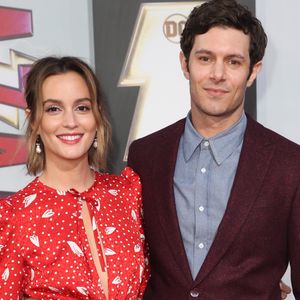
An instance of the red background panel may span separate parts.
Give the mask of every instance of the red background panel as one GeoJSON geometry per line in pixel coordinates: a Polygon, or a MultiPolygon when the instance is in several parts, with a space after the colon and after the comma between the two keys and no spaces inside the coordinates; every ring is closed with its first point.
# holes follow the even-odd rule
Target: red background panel
{"type": "Polygon", "coordinates": [[[25,37],[33,35],[33,31],[32,12],[29,10],[20,9],[5,7],[0,7],[0,18],[1,22],[0,31],[0,40],[4,40],[8,39],[25,37]]]}
{"type": "Polygon", "coordinates": [[[26,163],[27,153],[26,147],[25,144],[25,138],[24,136],[14,135],[4,134],[0,134],[0,168],[13,165],[22,164],[26,163]]]}

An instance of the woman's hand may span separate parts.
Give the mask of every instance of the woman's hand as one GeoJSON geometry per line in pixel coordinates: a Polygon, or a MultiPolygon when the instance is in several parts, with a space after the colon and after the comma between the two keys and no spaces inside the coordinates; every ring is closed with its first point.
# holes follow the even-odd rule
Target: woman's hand
{"type": "Polygon", "coordinates": [[[282,281],[280,283],[281,295],[281,299],[286,299],[289,293],[290,294],[291,292],[291,288],[282,281]]]}

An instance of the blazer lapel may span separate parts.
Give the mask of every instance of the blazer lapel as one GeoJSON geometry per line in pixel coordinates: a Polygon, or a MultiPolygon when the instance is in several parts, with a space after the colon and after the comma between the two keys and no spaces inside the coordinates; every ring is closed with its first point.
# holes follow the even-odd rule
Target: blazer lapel
{"type": "Polygon", "coordinates": [[[192,282],[192,278],[181,235],[180,229],[178,221],[175,203],[173,185],[173,179],[176,161],[179,142],[183,131],[185,122],[181,120],[180,126],[175,127],[174,132],[167,134],[166,138],[159,148],[156,149],[156,153],[154,161],[162,163],[155,163],[154,174],[154,178],[158,178],[156,182],[157,186],[154,192],[154,197],[156,205],[158,220],[164,233],[169,249],[181,272],[186,275],[185,277],[188,283],[192,282]]]}
{"type": "Polygon", "coordinates": [[[241,154],[235,178],[226,210],[223,218],[220,224],[213,243],[207,256],[196,278],[196,283],[201,282],[209,273],[224,255],[233,241],[236,235],[246,219],[257,197],[272,158],[273,146],[263,137],[264,133],[261,129],[261,125],[259,125],[249,118],[246,130],[241,154]]]}

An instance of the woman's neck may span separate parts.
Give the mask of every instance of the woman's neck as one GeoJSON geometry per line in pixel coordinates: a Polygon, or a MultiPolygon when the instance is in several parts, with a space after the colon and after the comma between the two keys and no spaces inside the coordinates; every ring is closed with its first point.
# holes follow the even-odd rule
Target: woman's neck
{"type": "Polygon", "coordinates": [[[58,165],[48,163],[45,168],[43,172],[39,177],[40,181],[46,185],[50,187],[54,188],[58,190],[64,191],[68,190],[72,188],[76,189],[78,192],[82,192],[88,189],[93,184],[95,175],[93,170],[89,166],[87,163],[83,164],[79,163],[78,164],[58,165]]]}

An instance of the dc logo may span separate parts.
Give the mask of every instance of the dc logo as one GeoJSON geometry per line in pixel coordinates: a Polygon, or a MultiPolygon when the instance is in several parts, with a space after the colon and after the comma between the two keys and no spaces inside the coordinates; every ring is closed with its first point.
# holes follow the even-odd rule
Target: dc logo
{"type": "Polygon", "coordinates": [[[171,14],[165,21],[163,25],[163,31],[165,36],[170,42],[175,43],[179,43],[180,41],[180,37],[185,25],[187,18],[187,17],[181,14],[171,14]]]}

